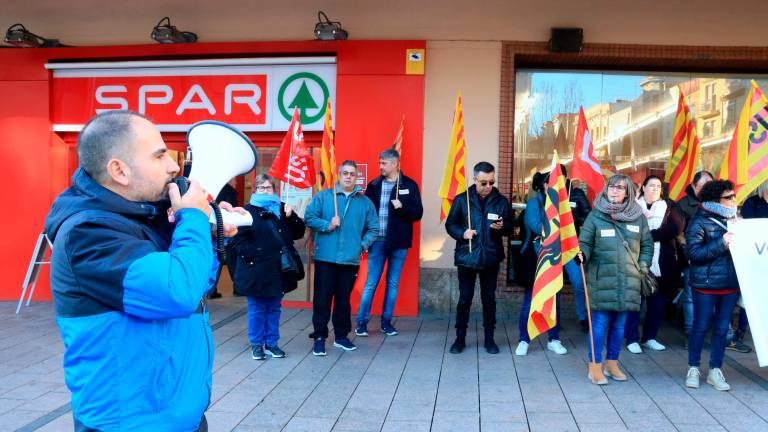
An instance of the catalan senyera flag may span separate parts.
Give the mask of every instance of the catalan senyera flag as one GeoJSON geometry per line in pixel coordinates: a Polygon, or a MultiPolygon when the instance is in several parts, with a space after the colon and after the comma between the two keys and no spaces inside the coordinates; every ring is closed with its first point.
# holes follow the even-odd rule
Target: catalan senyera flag
{"type": "Polygon", "coordinates": [[[741,204],[759,185],[768,179],[768,101],[753,79],[751,89],[742,108],[737,124],[722,163],[719,178],[732,181],[736,185],[737,203],[741,204]]]}
{"type": "Polygon", "coordinates": [[[556,294],[563,288],[563,266],[574,258],[579,252],[579,245],[565,182],[556,152],[553,158],[553,167],[551,171],[547,187],[544,211],[546,215],[546,220],[542,229],[542,241],[537,259],[536,274],[532,295],[531,307],[528,319],[528,330],[531,340],[554,327],[556,323],[556,294]]]}
{"type": "Polygon", "coordinates": [[[318,186],[321,189],[331,188],[336,183],[337,177],[337,169],[335,155],[335,150],[334,133],[332,128],[331,105],[330,97],[328,98],[326,108],[321,146],[321,167],[322,175],[318,186]]]}
{"type": "Polygon", "coordinates": [[[402,156],[402,148],[404,129],[405,116],[403,114],[401,121],[400,127],[398,131],[392,146],[392,149],[398,152],[399,155],[402,156]]]}
{"type": "Polygon", "coordinates": [[[441,200],[440,222],[443,222],[449,213],[452,202],[456,196],[466,191],[466,176],[465,172],[466,156],[466,147],[464,133],[461,96],[459,93],[457,97],[454,115],[448,155],[440,188],[439,193],[441,200]]]}
{"type": "Polygon", "coordinates": [[[670,156],[666,168],[664,180],[669,184],[669,198],[677,201],[685,195],[685,189],[692,181],[695,174],[698,169],[700,153],[700,146],[696,131],[695,123],[685,99],[682,89],[680,89],[677,111],[675,118],[670,156]]]}

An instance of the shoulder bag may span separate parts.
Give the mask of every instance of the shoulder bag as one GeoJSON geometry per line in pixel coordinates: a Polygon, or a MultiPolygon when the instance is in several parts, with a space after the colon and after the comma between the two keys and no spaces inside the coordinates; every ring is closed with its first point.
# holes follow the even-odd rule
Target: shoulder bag
{"type": "Polygon", "coordinates": [[[637,260],[634,256],[627,242],[624,238],[621,232],[621,228],[614,220],[614,225],[616,228],[616,232],[625,248],[632,262],[638,271],[641,277],[641,296],[648,297],[658,291],[658,283],[656,277],[649,271],[643,271],[640,266],[637,260]]]}

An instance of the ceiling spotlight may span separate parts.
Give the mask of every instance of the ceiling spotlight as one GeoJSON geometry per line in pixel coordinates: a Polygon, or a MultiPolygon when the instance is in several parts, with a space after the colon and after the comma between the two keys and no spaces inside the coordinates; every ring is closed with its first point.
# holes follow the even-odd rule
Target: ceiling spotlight
{"type": "Polygon", "coordinates": [[[330,21],[326,14],[320,10],[318,13],[318,22],[315,26],[314,33],[317,40],[344,40],[348,39],[348,32],[342,28],[340,22],[334,22],[330,21]]]}
{"type": "Polygon", "coordinates": [[[171,25],[169,17],[163,17],[153,29],[151,36],[152,39],[162,44],[185,43],[193,43],[197,41],[198,37],[195,33],[186,31],[179,31],[175,26],[171,25]]]}
{"type": "Polygon", "coordinates": [[[4,42],[17,47],[26,48],[36,48],[41,47],[45,48],[54,47],[64,47],[57,39],[47,39],[30,32],[22,24],[18,23],[9,27],[4,38],[4,42]]]}

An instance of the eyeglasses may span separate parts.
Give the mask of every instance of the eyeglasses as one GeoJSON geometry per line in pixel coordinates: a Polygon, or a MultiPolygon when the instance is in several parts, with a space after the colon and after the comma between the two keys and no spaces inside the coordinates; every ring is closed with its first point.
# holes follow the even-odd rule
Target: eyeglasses
{"type": "Polygon", "coordinates": [[[490,186],[494,186],[495,182],[496,181],[492,180],[490,181],[477,181],[478,184],[483,187],[490,185],[490,186]]]}
{"type": "Polygon", "coordinates": [[[728,194],[730,195],[721,196],[720,199],[723,200],[731,200],[735,201],[736,199],[736,194],[728,194]]]}
{"type": "Polygon", "coordinates": [[[346,171],[342,171],[340,174],[345,177],[354,177],[358,174],[356,172],[346,171]]]}
{"type": "Polygon", "coordinates": [[[616,184],[612,184],[608,186],[608,189],[611,189],[624,191],[628,188],[624,185],[616,184]]]}
{"type": "Polygon", "coordinates": [[[256,190],[260,192],[270,191],[274,189],[272,185],[268,185],[264,186],[258,186],[257,185],[256,190]]]}

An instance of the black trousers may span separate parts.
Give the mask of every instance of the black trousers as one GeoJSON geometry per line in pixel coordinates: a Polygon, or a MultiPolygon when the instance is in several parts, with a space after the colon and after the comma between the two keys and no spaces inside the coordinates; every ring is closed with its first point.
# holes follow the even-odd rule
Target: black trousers
{"type": "Polygon", "coordinates": [[[495,294],[499,269],[499,264],[493,266],[481,269],[475,269],[458,265],[459,294],[459,298],[457,306],[456,323],[455,327],[458,329],[466,329],[468,325],[470,312],[475,288],[475,281],[479,276],[483,318],[483,326],[487,329],[494,329],[496,322],[496,303],[495,294]]]}
{"type": "Polygon", "coordinates": [[[320,261],[315,261],[314,289],[313,302],[313,320],[314,331],[310,334],[310,338],[328,338],[328,323],[331,318],[336,338],[346,338],[351,329],[351,315],[350,296],[358,274],[359,266],[338,264],[320,261]],[[332,305],[333,309],[331,314],[332,305]]]}

